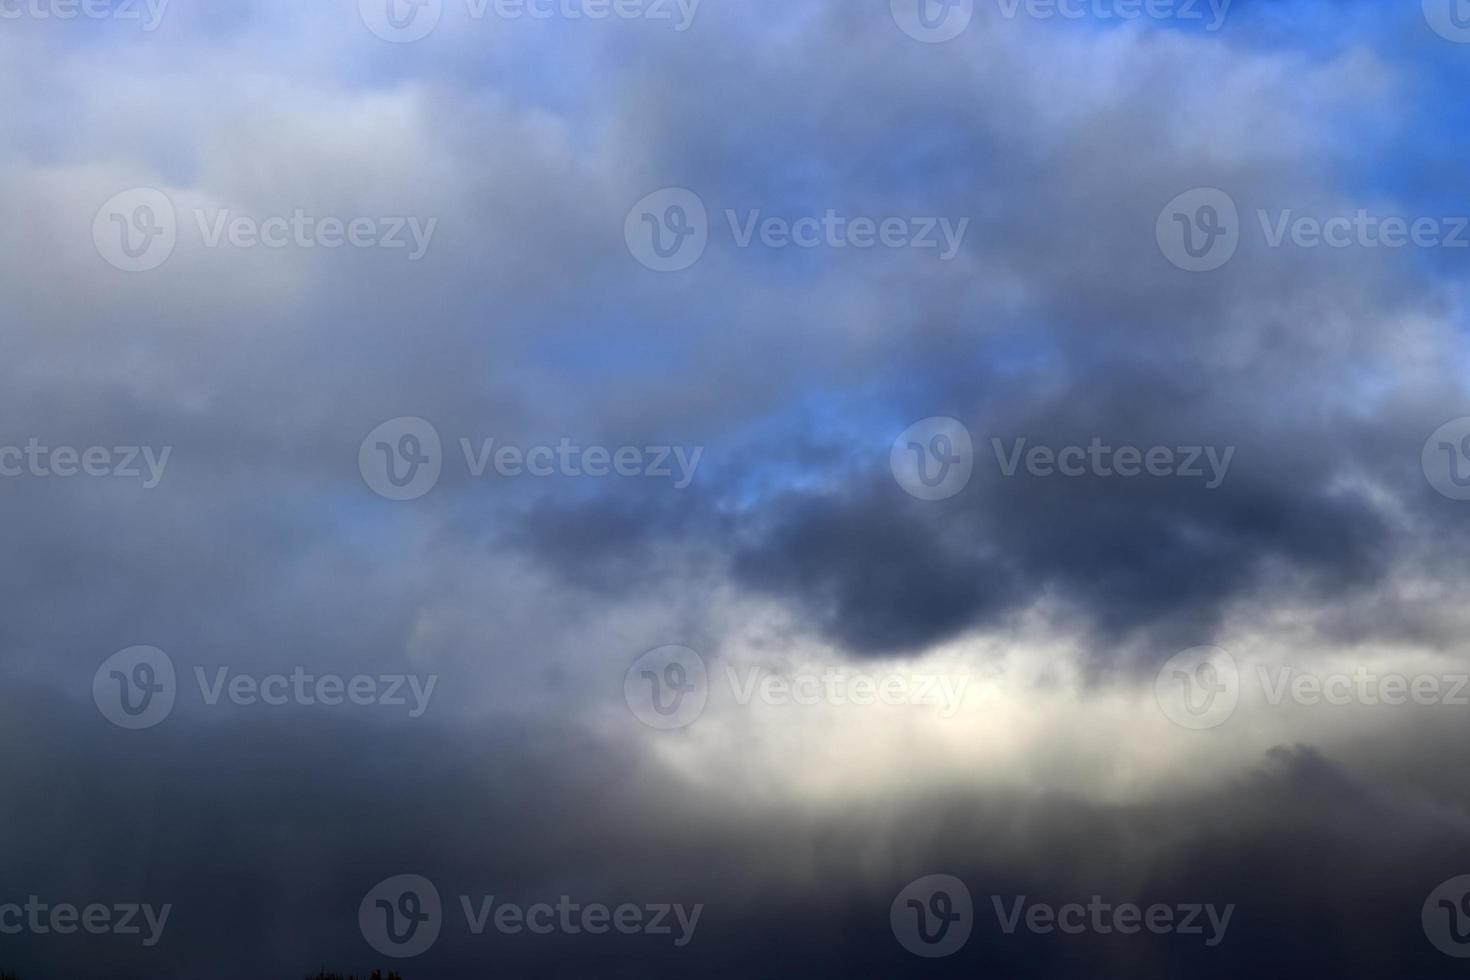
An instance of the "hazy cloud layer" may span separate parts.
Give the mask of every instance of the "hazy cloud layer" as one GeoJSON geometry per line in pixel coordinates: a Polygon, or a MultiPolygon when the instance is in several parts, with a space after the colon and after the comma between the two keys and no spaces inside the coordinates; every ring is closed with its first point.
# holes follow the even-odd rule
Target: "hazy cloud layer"
{"type": "MultiPolygon", "coordinates": [[[[371,3],[169,2],[155,31],[118,17],[0,19],[0,82],[10,94],[0,144],[0,499],[7,517],[0,586],[0,902],[170,902],[169,929],[151,948],[111,935],[0,934],[0,966],[24,977],[279,976],[386,966],[357,923],[362,896],[390,875],[424,874],[447,899],[443,936],[403,976],[1081,975],[1453,975],[1419,923],[1426,895],[1470,867],[1467,785],[1455,760],[1467,706],[1269,699],[1282,671],[1457,678],[1465,666],[1466,503],[1445,492],[1432,432],[1469,412],[1462,257],[1456,247],[1311,246],[1272,237],[1301,217],[1431,218],[1452,232],[1463,205],[1464,121],[1453,97],[1470,56],[1414,4],[1235,1],[1219,31],[1185,19],[1037,19],[982,0],[966,30],[942,45],[908,37],[886,0],[702,0],[685,31],[658,19],[503,18],[448,0],[436,30],[410,45],[374,36],[371,3]],[[704,904],[696,938],[468,935],[458,895],[704,904]],[[1094,893],[1119,901],[1235,904],[1234,922],[1218,948],[1177,936],[1001,934],[989,896],[1083,903],[1094,893]],[[910,881],[941,872],[964,879],[976,901],[975,937],[952,958],[924,961],[895,943],[888,906],[910,881]],[[437,678],[427,709],[208,696],[223,675],[437,678]],[[1170,721],[1154,683],[1169,658],[1201,645],[1228,649],[1239,663],[1240,705],[1226,722],[1194,732],[1170,721]],[[146,731],[112,725],[93,697],[102,662],[139,644],[165,651],[178,675],[172,712],[146,731]],[[957,419],[973,439],[968,483],[942,501],[907,493],[889,453],[906,428],[934,416],[957,419]],[[691,724],[657,731],[630,709],[641,653],[677,643],[704,658],[709,703],[691,724]],[[1214,187],[1238,208],[1234,257],[1210,272],[1187,272],[1161,239],[1171,201],[1214,187]],[[668,187],[692,191],[708,214],[703,256],[678,273],[650,269],[635,203],[668,187]],[[374,427],[423,418],[441,440],[431,489],[402,501],[373,486],[374,427]],[[1037,472],[1024,452],[1095,444],[1196,459],[1200,475],[1037,472]],[[128,207],[118,229],[104,206],[139,187],[167,198],[177,242],[158,268],[129,274],[105,237],[158,219],[128,207]],[[852,677],[946,680],[953,705],[852,703],[852,677]],[[322,244],[323,220],[355,221],[422,234],[416,248],[322,244]],[[759,680],[835,675],[846,703],[779,701],[759,680]],[[853,245],[861,219],[933,229],[935,248],[853,245]],[[135,461],[139,475],[68,475],[59,447],[135,461]],[[771,218],[823,228],[809,248],[759,230],[771,218]],[[275,220],[291,240],[264,248],[229,230],[275,220]]],[[[401,463],[422,445],[382,440],[401,463]]]]}

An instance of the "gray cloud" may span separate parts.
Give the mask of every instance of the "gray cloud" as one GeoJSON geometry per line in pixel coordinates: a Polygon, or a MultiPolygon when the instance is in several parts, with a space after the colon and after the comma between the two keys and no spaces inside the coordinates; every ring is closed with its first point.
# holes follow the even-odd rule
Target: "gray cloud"
{"type": "Polygon", "coordinates": [[[1428,193],[1404,161],[1459,159],[1430,137],[1399,154],[1379,144],[1420,114],[1415,95],[1449,54],[1411,9],[1358,32],[1363,9],[1307,3],[1244,5],[1219,36],[1162,26],[1050,25],[983,12],[960,40],[925,46],[897,31],[884,1],[705,3],[688,33],[640,24],[465,22],[457,14],[417,46],[382,43],[361,25],[354,0],[318,8],[259,0],[220,10],[176,1],[157,35],[22,20],[0,38],[0,81],[14,96],[0,146],[0,445],[171,446],[159,487],[115,479],[0,477],[7,532],[0,565],[0,900],[172,902],[168,941],[144,950],[103,937],[0,936],[0,967],[28,977],[278,976],[379,967],[357,927],[356,904],[383,877],[421,872],[451,895],[705,903],[699,941],[683,951],[640,938],[445,937],[404,976],[933,975],[1363,975],[1450,975],[1417,922],[1424,895],[1467,867],[1465,778],[1448,760],[1465,733],[1453,710],[1315,714],[1295,708],[1210,733],[1174,730],[1153,710],[1153,671],[1181,648],[1216,642],[1279,663],[1332,654],[1372,667],[1412,653],[1450,672],[1463,662],[1464,511],[1426,484],[1419,455],[1430,431],[1469,410],[1461,285],[1441,255],[1269,248],[1254,231],[1257,211],[1421,210],[1428,193]],[[671,642],[696,647],[714,668],[949,671],[973,681],[978,701],[954,718],[751,708],[717,698],[688,731],[646,732],[623,704],[623,674],[641,652],[671,642]],[[989,921],[958,957],[922,964],[893,942],[887,906],[906,883],[931,872],[960,875],[977,896],[1237,903],[1230,941],[1214,952],[1168,938],[1002,936],[989,921]],[[438,674],[435,709],[422,719],[298,706],[272,713],[184,700],[156,730],[115,729],[89,703],[102,660],[133,644],[159,645],[182,669],[438,674]],[[249,214],[412,215],[440,220],[422,262],[384,251],[230,251],[197,240],[193,209],[249,214]],[[459,441],[704,447],[695,481],[474,478],[459,457],[459,441]],[[826,214],[970,218],[961,252],[740,249],[724,227],[726,209],[787,218],[826,214]],[[1085,445],[1095,437],[1114,445],[1234,447],[1224,482],[1002,476],[989,440],[1085,445]],[[89,235],[99,205],[136,185],[164,190],[182,216],[180,247],[160,270],[128,276],[106,264],[89,235]],[[910,423],[941,414],[964,421],[979,452],[970,486],[943,503],[913,500],[887,471],[890,443],[910,423]],[[681,274],[639,266],[621,235],[632,203],[666,185],[698,192],[716,225],[705,257],[681,274]],[[1223,188],[1241,208],[1244,242],[1228,266],[1201,276],[1173,267],[1154,241],[1159,210],[1181,191],[1223,188]],[[446,446],[443,477],[423,499],[398,504],[373,495],[356,467],[360,440],[384,419],[430,418],[446,446]]]}

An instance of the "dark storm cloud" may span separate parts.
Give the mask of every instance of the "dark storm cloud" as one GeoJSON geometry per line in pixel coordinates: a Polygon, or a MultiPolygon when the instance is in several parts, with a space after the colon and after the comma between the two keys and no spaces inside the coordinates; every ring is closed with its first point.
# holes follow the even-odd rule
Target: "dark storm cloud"
{"type": "Polygon", "coordinates": [[[510,540],[578,582],[615,594],[650,576],[723,554],[741,586],[791,604],[799,617],[845,648],[863,654],[913,653],[971,629],[992,626],[1044,598],[1058,603],[1108,658],[1124,657],[1129,649],[1181,648],[1209,641],[1225,613],[1240,602],[1293,600],[1351,610],[1397,573],[1400,562],[1436,554],[1448,562],[1463,533],[1454,513],[1425,492],[1417,453],[1429,414],[1390,409],[1377,421],[1290,418],[1222,377],[1201,378],[1194,389],[1177,373],[1120,375],[1100,368],[1049,394],[1042,376],[1032,386],[990,377],[946,390],[940,404],[985,401],[987,414],[966,417],[975,440],[975,476],[955,499],[932,503],[907,497],[887,469],[887,444],[845,445],[827,458],[882,461],[815,490],[773,490],[754,508],[719,509],[711,500],[721,492],[720,475],[669,502],[601,498],[567,507],[545,500],[510,540]],[[1028,446],[1169,447],[1207,447],[1229,463],[1212,489],[1209,456],[1199,453],[1200,477],[1043,476],[1004,469],[1020,438],[1028,446]],[[1401,534],[1401,519],[1374,490],[1386,485],[1436,534],[1429,541],[1401,534]]]}
{"type": "Polygon", "coordinates": [[[1179,790],[1151,803],[1104,804],[1054,793],[944,791],[877,809],[813,811],[691,790],[624,745],[558,726],[407,729],[305,718],[162,728],[123,741],[90,711],[33,690],[10,689],[3,698],[6,742],[44,747],[51,764],[39,768],[8,752],[0,827],[8,843],[0,864],[0,901],[132,901],[174,905],[162,941],[149,949],[111,937],[7,936],[4,961],[25,976],[292,978],[325,965],[363,971],[382,964],[358,932],[357,906],[369,889],[391,874],[423,874],[447,902],[444,931],[428,954],[397,966],[408,977],[471,978],[493,970],[520,976],[768,975],[796,970],[818,977],[883,974],[1074,976],[1092,962],[1127,974],[1211,976],[1326,974],[1451,976],[1454,965],[1422,941],[1418,909],[1435,884],[1470,868],[1470,831],[1460,814],[1470,795],[1463,774],[1421,764],[1441,738],[1464,739],[1464,720],[1424,727],[1398,741],[1394,758],[1348,765],[1308,746],[1279,746],[1247,772],[1204,790],[1179,790]],[[679,949],[657,936],[470,935],[459,907],[460,894],[512,902],[698,903],[705,906],[692,942],[679,949]],[[1234,905],[1228,931],[1214,948],[1188,936],[1003,933],[991,900],[1084,904],[1094,894],[1110,902],[1234,905]],[[923,964],[900,949],[888,925],[889,903],[910,880],[935,872],[958,876],[975,899],[975,932],[963,951],[949,960],[923,964]]]}
{"type": "MultiPolygon", "coordinates": [[[[1399,503],[1433,524],[1446,547],[1460,535],[1453,515],[1423,499],[1417,456],[1423,438],[1464,400],[1454,370],[1429,362],[1400,363],[1403,351],[1457,344],[1436,322],[1448,312],[1441,286],[1404,256],[1367,252],[1312,254],[1245,243],[1237,260],[1212,276],[1189,275],[1168,264],[1153,239],[1155,218],[1170,196],[1195,185],[1228,187],[1251,225],[1255,209],[1341,205],[1334,175],[1354,154],[1317,108],[1343,99],[1367,122],[1390,114],[1391,72],[1356,54],[1303,63],[1304,82],[1259,98],[1280,64],[1261,54],[1166,34],[1097,38],[1133,55],[1133,71],[1078,68],[1086,83],[1060,93],[1042,74],[1030,44],[1055,41],[1022,22],[988,25],[974,42],[985,58],[964,58],[965,48],[889,51],[877,26],[848,6],[829,10],[800,42],[814,55],[835,37],[863,37],[870,45],[831,69],[863,111],[818,143],[802,143],[752,187],[747,147],[766,146],[819,123],[822,94],[797,80],[809,61],[700,42],[669,49],[669,56],[736,73],[752,57],[764,68],[737,90],[683,92],[627,110],[677,151],[658,162],[662,176],[703,189],[713,208],[745,201],[785,214],[817,202],[973,216],[964,256],[948,269],[827,257],[809,288],[823,296],[904,278],[905,305],[871,295],[883,323],[850,323],[841,361],[813,369],[823,383],[868,391],[893,429],[823,445],[858,463],[840,480],[787,491],[774,479],[755,507],[723,506],[731,474],[704,475],[701,522],[685,503],[580,501],[557,520],[554,500],[538,510],[516,540],[586,585],[594,569],[611,593],[659,568],[682,569],[678,548],[725,555],[740,586],[785,600],[829,638],[858,653],[914,652],[1046,598],[1060,602],[1104,649],[1126,640],[1169,647],[1206,641],[1231,605],[1259,596],[1352,605],[1423,547],[1394,524],[1399,503]],[[1041,445],[1207,446],[1236,453],[1219,489],[1180,480],[998,478],[990,438],[1041,445]],[[959,416],[977,437],[977,478],[961,498],[926,508],[902,496],[882,469],[887,443],[908,422],[937,413],[959,416]],[[942,98],[912,98],[913,88],[934,71],[948,72],[942,98]],[[766,95],[773,110],[753,120],[732,103],[766,95]],[[1195,125],[1157,108],[1164,91],[1169,104],[1190,104],[1195,125]],[[710,100],[728,106],[710,126],[710,100]],[[577,539],[573,562],[558,544],[577,539]]],[[[702,416],[764,412],[792,431],[820,424],[784,387],[804,341],[831,337],[831,320],[754,345],[712,348],[720,368],[701,373],[702,416]]],[[[772,267],[716,252],[689,274],[710,289],[743,264],[743,284],[785,288],[772,267]]],[[[725,458],[754,459],[763,451],[725,428],[725,458]]],[[[751,322],[749,300],[738,300],[742,329],[751,322]]]]}
{"type": "MultiPolygon", "coordinates": [[[[930,504],[906,496],[886,469],[868,472],[828,492],[779,492],[752,513],[698,515],[683,499],[665,507],[599,502],[564,508],[545,502],[522,526],[513,541],[580,583],[615,593],[702,555],[727,554],[735,582],[794,606],[799,616],[846,649],[865,654],[913,653],[974,628],[990,627],[1044,597],[1061,603],[1105,650],[1118,651],[1117,641],[1149,639],[1155,647],[1206,642],[1230,605],[1261,595],[1350,605],[1392,573],[1399,550],[1389,519],[1361,489],[1334,486],[1341,457],[1320,453],[1317,472],[1294,454],[1277,461],[1268,442],[1231,443],[1237,450],[1222,486],[1206,491],[1200,479],[1036,476],[1004,476],[989,439],[1002,437],[1004,453],[1022,433],[1031,445],[1087,445],[1094,431],[1113,446],[1199,445],[1187,440],[1136,438],[1140,431],[1089,413],[1082,422],[1050,420],[1003,430],[976,423],[976,475],[967,489],[953,500],[930,504]]],[[[1212,431],[1228,435],[1233,427],[1216,423],[1212,431]]],[[[1410,455],[1400,469],[1418,466],[1410,455]]]]}
{"type": "Polygon", "coordinates": [[[939,511],[903,497],[880,478],[869,499],[799,499],[779,505],[768,537],[736,557],[736,573],[746,585],[799,602],[803,613],[846,647],[871,654],[913,652],[981,626],[1046,595],[1075,610],[1103,651],[1143,631],[1156,630],[1155,646],[1188,646],[1210,638],[1225,607],[1273,581],[1316,597],[1339,596],[1373,584],[1385,570],[1387,536],[1381,520],[1365,502],[1266,487],[1235,487],[1202,501],[1197,488],[1162,484],[1141,493],[1100,477],[1060,484],[1037,477],[997,480],[990,494],[975,493],[962,506],[939,511]]]}

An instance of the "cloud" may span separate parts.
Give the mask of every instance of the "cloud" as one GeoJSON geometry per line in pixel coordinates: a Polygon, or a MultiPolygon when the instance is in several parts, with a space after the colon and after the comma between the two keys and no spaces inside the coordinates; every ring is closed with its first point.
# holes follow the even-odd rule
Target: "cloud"
{"type": "Polygon", "coordinates": [[[1358,4],[1236,2],[1226,30],[1006,19],[987,4],[954,42],[927,46],[899,31],[885,1],[703,3],[692,26],[467,18],[456,4],[435,34],[409,46],[374,38],[351,1],[316,7],[257,0],[217,9],[174,3],[159,31],[21,20],[0,37],[0,84],[15,95],[0,143],[0,445],[170,447],[164,480],[0,477],[8,537],[0,555],[1,900],[173,902],[167,942],[141,950],[102,937],[4,936],[0,962],[30,976],[248,976],[376,967],[355,916],[363,894],[391,874],[426,874],[449,896],[705,903],[698,942],[679,950],[639,937],[473,937],[457,926],[404,975],[612,976],[899,973],[917,968],[887,926],[892,897],[922,874],[961,876],[988,917],[989,895],[1237,904],[1227,944],[999,934],[991,918],[939,973],[1074,977],[1097,967],[1146,975],[1449,973],[1416,919],[1430,889],[1465,869],[1467,785],[1445,752],[1465,735],[1454,707],[1268,704],[1258,671],[1463,673],[1464,512],[1425,481],[1424,439],[1467,408],[1463,285],[1452,250],[1272,247],[1261,218],[1449,214],[1461,130],[1443,96],[1464,74],[1457,50],[1408,13],[1358,4]],[[435,673],[441,684],[423,719],[296,704],[277,711],[204,703],[186,685],[223,666],[237,672],[435,673]],[[671,446],[704,452],[687,489],[658,479],[475,475],[461,446],[671,446]],[[1221,479],[1007,476],[993,446],[1209,447],[1233,452],[1221,479]],[[211,246],[198,221],[230,216],[437,220],[420,261],[394,249],[211,246]],[[970,222],[959,249],[742,246],[730,222],[827,217],[970,222]],[[114,729],[89,701],[103,659],[137,643],[166,649],[186,684],[172,717],[148,732],[114,729]],[[699,651],[713,679],[705,714],[685,730],[647,729],[625,703],[624,676],[639,654],[672,643],[699,651]],[[1185,731],[1158,708],[1155,672],[1179,651],[1211,643],[1242,664],[1242,706],[1219,730],[1185,731]],[[803,674],[964,681],[956,711],[739,698],[749,678],[803,674]],[[974,475],[960,494],[936,503],[908,496],[888,468],[892,441],[918,419],[956,417],[974,436],[974,475]],[[441,479],[422,499],[399,503],[374,495],[356,464],[362,439],[387,419],[427,418],[444,445],[441,479]],[[662,275],[640,264],[623,236],[632,205],[664,186],[692,190],[710,216],[708,249],[687,271],[662,275]],[[122,273],[92,239],[99,207],[137,186],[165,193],[179,220],[175,251],[153,272],[122,273]],[[1155,240],[1164,205],[1202,186],[1226,191],[1241,216],[1237,254],[1213,273],[1185,273],[1155,240]]]}

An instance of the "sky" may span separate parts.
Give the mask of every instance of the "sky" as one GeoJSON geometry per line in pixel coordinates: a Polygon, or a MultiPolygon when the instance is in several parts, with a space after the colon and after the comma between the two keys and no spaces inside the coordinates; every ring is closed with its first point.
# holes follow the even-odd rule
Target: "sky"
{"type": "Polygon", "coordinates": [[[0,852],[0,969],[35,978],[303,977],[318,970],[421,978],[1461,976],[1470,953],[1470,771],[1458,759],[1470,727],[1470,356],[1468,315],[1470,2],[1332,0],[0,0],[0,852]]]}

